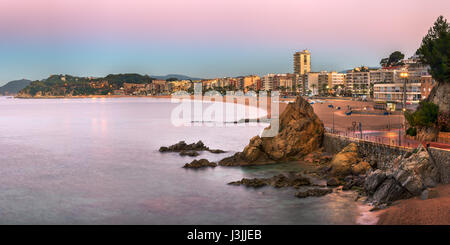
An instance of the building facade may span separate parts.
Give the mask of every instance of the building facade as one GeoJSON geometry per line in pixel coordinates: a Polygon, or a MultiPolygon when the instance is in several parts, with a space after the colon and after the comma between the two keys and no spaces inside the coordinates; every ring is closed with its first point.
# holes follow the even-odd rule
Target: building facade
{"type": "Polygon", "coordinates": [[[311,72],[311,54],[308,50],[304,50],[300,52],[296,52],[294,55],[294,73],[299,75],[303,75],[308,73],[311,72]]]}

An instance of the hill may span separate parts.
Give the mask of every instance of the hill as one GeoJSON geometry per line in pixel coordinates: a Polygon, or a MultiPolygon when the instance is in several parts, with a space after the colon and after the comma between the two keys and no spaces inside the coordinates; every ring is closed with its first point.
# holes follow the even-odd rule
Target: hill
{"type": "Polygon", "coordinates": [[[151,77],[156,79],[159,80],[165,80],[169,78],[175,78],[179,80],[203,80],[203,78],[197,78],[184,75],[178,74],[167,74],[169,75],[160,76],[152,75],[151,77]]]}
{"type": "Polygon", "coordinates": [[[0,87],[0,95],[9,95],[16,94],[21,90],[30,84],[32,82],[29,80],[24,79],[20,80],[17,80],[9,82],[3,86],[0,87]]]}

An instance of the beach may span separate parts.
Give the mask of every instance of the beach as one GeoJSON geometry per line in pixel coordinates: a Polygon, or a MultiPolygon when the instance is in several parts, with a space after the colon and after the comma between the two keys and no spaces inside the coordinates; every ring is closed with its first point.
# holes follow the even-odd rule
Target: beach
{"type": "Polygon", "coordinates": [[[377,225],[450,225],[450,184],[440,185],[432,189],[435,191],[434,196],[430,199],[422,200],[418,197],[414,197],[406,200],[401,200],[384,210],[376,212],[379,218],[377,225]]]}

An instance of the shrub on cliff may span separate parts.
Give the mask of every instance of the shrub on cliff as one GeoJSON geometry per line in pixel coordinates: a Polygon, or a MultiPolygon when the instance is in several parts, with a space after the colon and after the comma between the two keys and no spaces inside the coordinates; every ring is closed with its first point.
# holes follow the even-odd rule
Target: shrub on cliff
{"type": "Polygon", "coordinates": [[[415,127],[411,127],[407,129],[406,134],[410,136],[416,136],[417,134],[417,129],[415,127]]]}
{"type": "Polygon", "coordinates": [[[437,120],[439,112],[439,106],[431,102],[423,101],[421,101],[418,108],[415,112],[405,112],[405,117],[411,127],[431,127],[436,125],[437,120]]]}
{"type": "Polygon", "coordinates": [[[450,112],[441,112],[438,117],[437,121],[439,128],[440,131],[446,132],[450,132],[450,112]]]}

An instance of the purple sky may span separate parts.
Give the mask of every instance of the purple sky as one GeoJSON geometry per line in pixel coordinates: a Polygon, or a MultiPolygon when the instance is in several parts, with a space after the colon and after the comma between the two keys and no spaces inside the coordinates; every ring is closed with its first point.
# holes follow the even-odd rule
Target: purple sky
{"type": "Polygon", "coordinates": [[[0,0],[0,84],[19,78],[42,79],[51,74],[61,73],[85,76],[102,76],[109,73],[132,72],[154,75],[176,73],[200,77],[210,77],[292,72],[292,53],[307,48],[312,52],[312,70],[342,70],[361,65],[378,66],[379,59],[398,49],[409,56],[414,53],[428,29],[439,15],[450,18],[450,0],[380,0],[376,1],[350,0],[130,0],[0,0]]]}

